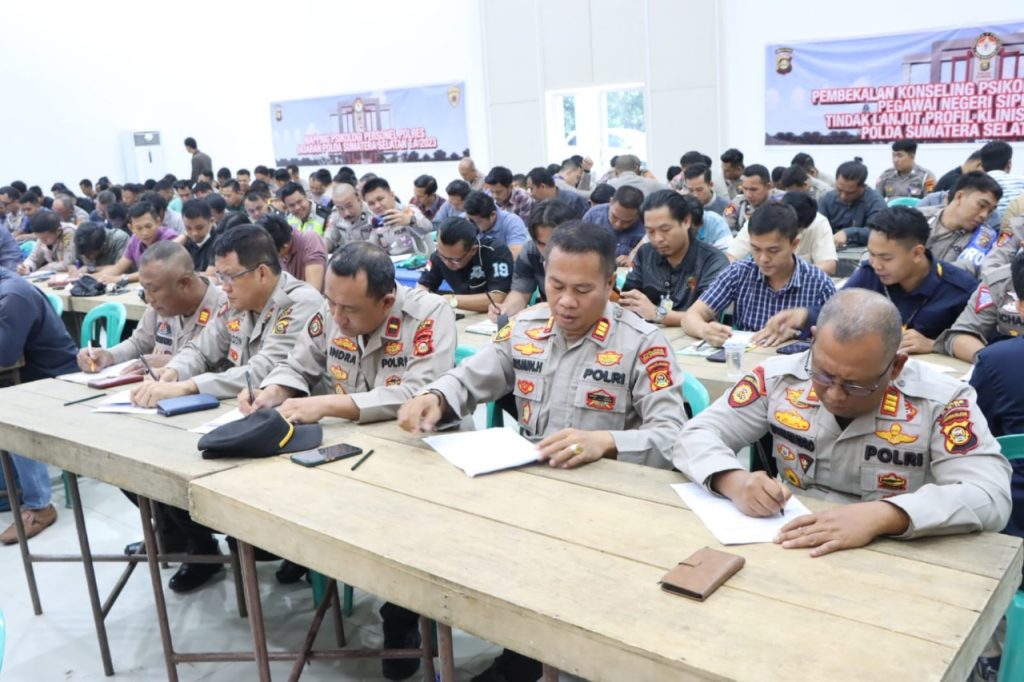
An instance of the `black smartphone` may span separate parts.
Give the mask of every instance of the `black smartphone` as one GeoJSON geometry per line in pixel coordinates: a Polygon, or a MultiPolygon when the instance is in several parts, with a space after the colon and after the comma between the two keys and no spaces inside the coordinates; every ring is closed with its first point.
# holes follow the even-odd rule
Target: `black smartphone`
{"type": "Polygon", "coordinates": [[[726,359],[725,349],[723,348],[715,352],[710,355],[706,356],[706,360],[710,362],[720,363],[724,363],[726,359]]]}
{"type": "Polygon", "coordinates": [[[460,312],[456,312],[455,314],[455,318],[457,321],[465,318],[465,314],[460,312]]]}
{"type": "Polygon", "coordinates": [[[810,344],[806,342],[795,342],[779,348],[775,351],[779,354],[794,354],[804,352],[810,348],[810,344]]]}
{"type": "Polygon", "coordinates": [[[313,467],[330,462],[355,456],[362,454],[363,449],[353,445],[341,443],[313,450],[297,453],[290,456],[290,460],[295,463],[308,467],[313,467]]]}

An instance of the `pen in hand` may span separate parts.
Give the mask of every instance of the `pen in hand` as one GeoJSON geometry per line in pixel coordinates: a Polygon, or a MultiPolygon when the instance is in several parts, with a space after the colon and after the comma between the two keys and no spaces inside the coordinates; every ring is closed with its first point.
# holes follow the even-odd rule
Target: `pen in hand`
{"type": "Polygon", "coordinates": [[[144,368],[149,375],[154,381],[158,381],[158,378],[146,360],[144,354],[140,354],[138,358],[144,368]]]}
{"type": "MultiPolygon", "coordinates": [[[[769,459],[761,442],[759,440],[756,444],[756,449],[763,468],[766,474],[770,475],[771,470],[770,467],[769,459]]],[[[785,509],[784,511],[785,501],[780,508],[780,516],[785,516],[785,509]]]]}
{"type": "Polygon", "coordinates": [[[246,381],[249,399],[249,404],[253,406],[255,398],[251,381],[251,373],[247,370],[245,374],[246,381]]]}
{"type": "Polygon", "coordinates": [[[89,360],[90,373],[94,373],[97,371],[96,367],[96,363],[95,356],[93,352],[95,348],[95,341],[91,340],[90,341],[87,347],[87,356],[89,360]]]}

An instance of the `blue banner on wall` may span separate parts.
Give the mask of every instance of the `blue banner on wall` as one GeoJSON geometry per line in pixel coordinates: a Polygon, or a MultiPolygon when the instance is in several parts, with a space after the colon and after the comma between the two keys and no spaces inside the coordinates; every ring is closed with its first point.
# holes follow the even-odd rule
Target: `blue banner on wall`
{"type": "Polygon", "coordinates": [[[404,89],[396,89],[272,103],[270,108],[275,161],[276,165],[342,165],[456,160],[469,155],[464,82],[404,89]]]}
{"type": "Polygon", "coordinates": [[[768,45],[766,51],[766,145],[887,143],[904,137],[929,142],[972,142],[984,140],[1024,140],[1024,21],[1011,24],[881,36],[859,39],[768,45]]]}

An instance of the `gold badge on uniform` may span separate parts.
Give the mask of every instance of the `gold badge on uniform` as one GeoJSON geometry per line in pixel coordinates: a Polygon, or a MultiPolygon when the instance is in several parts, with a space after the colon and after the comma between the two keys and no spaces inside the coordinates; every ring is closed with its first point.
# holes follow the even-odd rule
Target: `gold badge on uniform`
{"type": "Polygon", "coordinates": [[[649,384],[652,391],[656,391],[664,389],[672,385],[671,367],[669,362],[664,360],[659,360],[650,363],[645,368],[649,378],[649,384]]]}
{"type": "Polygon", "coordinates": [[[808,455],[804,454],[799,454],[799,460],[800,464],[803,471],[806,474],[810,467],[813,463],[813,458],[808,455]]]}
{"type": "Polygon", "coordinates": [[[397,355],[402,352],[403,348],[403,343],[396,341],[387,343],[384,348],[384,353],[389,356],[393,356],[397,355]]]}
{"type": "Polygon", "coordinates": [[[513,349],[521,354],[529,356],[542,353],[544,352],[544,348],[536,345],[537,344],[530,343],[513,345],[513,349]]]}
{"type": "Polygon", "coordinates": [[[535,387],[534,382],[525,379],[521,379],[517,381],[517,386],[519,390],[524,396],[530,394],[534,391],[535,387]]]}
{"type": "Polygon", "coordinates": [[[532,413],[532,407],[531,403],[527,401],[523,404],[521,412],[521,420],[524,424],[528,424],[530,420],[532,413]]]}
{"type": "Polygon", "coordinates": [[[784,474],[787,481],[792,485],[796,487],[801,487],[801,480],[799,476],[791,469],[784,469],[784,474]]]}
{"type": "Polygon", "coordinates": [[[385,382],[385,386],[397,386],[401,384],[401,377],[397,375],[391,375],[386,378],[385,382]]]}
{"type": "Polygon", "coordinates": [[[800,409],[804,409],[812,407],[810,404],[801,400],[803,390],[799,388],[786,388],[786,400],[794,407],[800,409]]]}
{"type": "Polygon", "coordinates": [[[668,353],[665,346],[654,346],[641,352],[639,356],[642,364],[647,364],[652,360],[659,357],[667,357],[668,353]]]}
{"type": "Polygon", "coordinates": [[[893,445],[898,445],[912,443],[918,440],[918,436],[904,433],[901,424],[892,424],[888,430],[881,430],[875,431],[875,435],[885,440],[893,445]]]}
{"type": "Polygon", "coordinates": [[[790,447],[780,443],[776,445],[776,455],[786,461],[793,461],[796,459],[796,455],[790,447]]]}
{"type": "Polygon", "coordinates": [[[756,401],[760,396],[753,382],[751,377],[745,377],[738,382],[733,388],[729,395],[728,402],[729,406],[735,408],[742,408],[756,401]]]}
{"type": "Polygon", "coordinates": [[[620,364],[623,354],[610,350],[597,353],[596,358],[596,362],[600,365],[606,367],[620,364]]]}
{"type": "Polygon", "coordinates": [[[211,312],[209,308],[205,307],[201,309],[197,318],[197,324],[200,326],[205,326],[208,322],[211,316],[211,312]]]}
{"type": "Polygon", "coordinates": [[[876,481],[878,489],[902,492],[907,490],[908,481],[906,477],[895,472],[888,472],[877,475],[876,481]]]}
{"type": "Polygon", "coordinates": [[[601,318],[597,323],[591,335],[596,341],[602,342],[605,340],[609,332],[610,326],[610,321],[606,318],[601,318]]]}
{"type": "Polygon", "coordinates": [[[801,431],[807,431],[810,425],[808,421],[797,412],[792,410],[786,411],[776,411],[774,415],[776,421],[781,424],[790,428],[801,431]]]}
{"type": "Polygon", "coordinates": [[[347,371],[333,364],[330,368],[330,372],[333,377],[338,380],[343,381],[347,379],[349,375],[347,371]]]}
{"type": "Polygon", "coordinates": [[[616,397],[607,391],[602,389],[586,393],[586,405],[592,408],[602,410],[610,410],[614,409],[616,402],[616,397]]]}
{"type": "Polygon", "coordinates": [[[234,332],[238,332],[240,329],[241,322],[239,318],[234,318],[227,323],[228,330],[234,332]]]}
{"type": "Polygon", "coordinates": [[[401,320],[397,317],[390,317],[387,321],[383,336],[387,338],[398,338],[400,332],[401,320]]]}
{"type": "Polygon", "coordinates": [[[283,316],[276,321],[274,329],[274,334],[285,334],[289,328],[292,318],[283,316]]]}
{"type": "Polygon", "coordinates": [[[890,386],[886,389],[880,409],[880,413],[887,416],[896,416],[899,402],[899,392],[895,387],[890,386]]]}
{"type": "Polygon", "coordinates": [[[336,337],[332,339],[332,343],[339,348],[351,352],[356,352],[358,348],[357,344],[351,339],[347,337],[336,337]]]}

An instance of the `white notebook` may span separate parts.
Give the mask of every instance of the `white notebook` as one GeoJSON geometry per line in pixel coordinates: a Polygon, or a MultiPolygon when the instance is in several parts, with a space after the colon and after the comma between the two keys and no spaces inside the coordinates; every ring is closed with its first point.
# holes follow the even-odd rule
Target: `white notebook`
{"type": "Polygon", "coordinates": [[[156,415],[158,412],[156,408],[144,408],[134,405],[131,401],[131,390],[126,390],[108,396],[94,408],[93,412],[156,415]]]}
{"type": "Polygon", "coordinates": [[[740,511],[730,499],[714,495],[697,483],[684,483],[671,486],[684,502],[701,520],[708,529],[723,545],[738,544],[763,543],[771,542],[785,524],[798,517],[811,513],[796,497],[791,497],[787,502],[784,515],[760,518],[747,516],[740,511]]]}
{"type": "Polygon", "coordinates": [[[422,440],[429,445],[451,463],[461,469],[470,477],[525,465],[536,462],[538,455],[536,446],[513,430],[504,428],[489,428],[491,429],[464,432],[426,437],[422,440]]]}
{"type": "Polygon", "coordinates": [[[133,359],[107,367],[95,373],[79,372],[57,376],[58,379],[78,384],[85,385],[94,380],[114,377],[120,375],[123,369],[138,361],[133,359]]]}
{"type": "Polygon", "coordinates": [[[488,320],[483,320],[467,326],[465,330],[468,333],[491,336],[497,333],[497,324],[488,320]]]}

